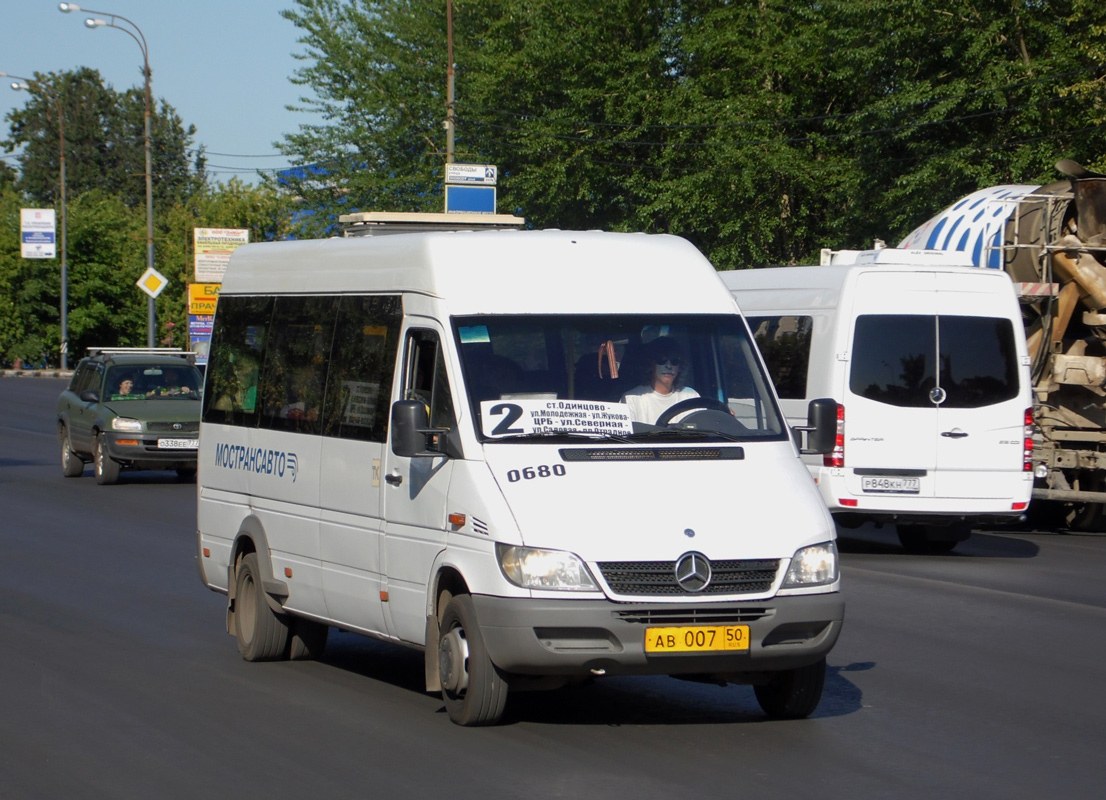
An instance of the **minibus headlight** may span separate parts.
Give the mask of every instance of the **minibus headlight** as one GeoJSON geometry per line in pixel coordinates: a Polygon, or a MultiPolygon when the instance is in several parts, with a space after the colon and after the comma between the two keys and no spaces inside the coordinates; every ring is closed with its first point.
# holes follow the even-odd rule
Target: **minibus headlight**
{"type": "Polygon", "coordinates": [[[574,554],[561,551],[497,544],[497,555],[502,572],[511,583],[526,589],[570,591],[598,591],[598,587],[583,562],[574,554]]]}
{"type": "Polygon", "coordinates": [[[838,580],[838,558],[835,543],[831,541],[802,548],[795,553],[782,588],[792,588],[831,584],[838,580]]]}
{"type": "Polygon", "coordinates": [[[135,432],[142,432],[142,424],[139,420],[126,418],[116,418],[111,421],[112,429],[116,431],[135,432]]]}

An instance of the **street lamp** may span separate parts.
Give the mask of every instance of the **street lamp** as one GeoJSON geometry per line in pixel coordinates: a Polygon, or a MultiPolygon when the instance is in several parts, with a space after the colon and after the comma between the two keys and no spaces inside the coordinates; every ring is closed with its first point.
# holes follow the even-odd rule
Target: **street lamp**
{"type": "MultiPolygon", "coordinates": [[[[151,154],[151,72],[149,63],[147,42],[140,28],[132,21],[119,15],[107,12],[84,9],[74,3],[59,3],[59,10],[63,13],[81,11],[91,14],[102,14],[110,19],[87,18],[84,23],[87,28],[110,27],[123,31],[137,42],[143,55],[143,72],[145,83],[145,107],[144,130],[146,205],[147,211],[147,267],[152,270],[154,266],[154,231],[151,154]],[[125,23],[128,28],[117,23],[125,23]]],[[[155,347],[156,325],[155,298],[150,297],[148,301],[148,347],[155,347]]]]}
{"type": "Polygon", "coordinates": [[[64,118],[60,96],[51,90],[42,82],[0,71],[0,77],[14,78],[11,88],[17,91],[21,90],[30,91],[33,85],[48,99],[54,102],[58,121],[60,174],[59,185],[61,229],[61,251],[60,274],[61,285],[60,306],[60,368],[64,370],[68,369],[67,279],[67,229],[66,206],[66,169],[64,123],[64,118]]]}

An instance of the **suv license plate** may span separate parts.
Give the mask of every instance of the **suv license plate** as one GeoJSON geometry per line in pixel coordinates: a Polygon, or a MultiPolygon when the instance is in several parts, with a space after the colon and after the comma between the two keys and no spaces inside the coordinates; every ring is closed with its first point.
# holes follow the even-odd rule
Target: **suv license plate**
{"type": "Polygon", "coordinates": [[[171,439],[166,438],[162,439],[158,439],[158,449],[197,449],[197,440],[193,439],[171,439]]]}
{"type": "Polygon", "coordinates": [[[745,625],[719,626],[652,627],[645,630],[645,652],[650,653],[675,653],[721,651],[747,651],[749,647],[749,627],[745,625]]]}
{"type": "Polygon", "coordinates": [[[916,494],[920,492],[920,478],[884,477],[871,476],[862,478],[862,488],[863,492],[887,493],[916,494]]]}

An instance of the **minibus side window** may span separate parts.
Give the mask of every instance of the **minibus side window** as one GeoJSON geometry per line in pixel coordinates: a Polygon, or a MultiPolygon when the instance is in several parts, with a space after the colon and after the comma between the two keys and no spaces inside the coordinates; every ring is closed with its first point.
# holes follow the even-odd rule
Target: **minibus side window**
{"type": "Polygon", "coordinates": [[[344,296],[340,303],[326,389],[326,411],[323,424],[323,434],[327,436],[384,443],[386,438],[389,408],[402,311],[400,300],[397,296],[376,296],[368,297],[344,296]]]}
{"type": "Polygon", "coordinates": [[[276,299],[271,333],[266,351],[260,392],[261,404],[260,426],[276,430],[313,434],[319,434],[323,405],[327,363],[331,351],[338,297],[280,297],[276,299]]]}
{"type": "Polygon", "coordinates": [[[420,400],[427,406],[430,427],[454,430],[456,426],[456,419],[447,375],[439,339],[435,332],[426,330],[410,330],[408,334],[406,371],[404,398],[420,400]]]}
{"type": "Polygon", "coordinates": [[[748,317],[749,324],[780,399],[805,399],[807,395],[807,378],[811,344],[812,318],[808,316],[781,315],[748,317]]]}
{"type": "Polygon", "coordinates": [[[220,299],[216,314],[203,400],[203,422],[250,427],[257,425],[257,401],[259,372],[264,355],[266,336],[269,329],[273,306],[273,297],[231,297],[225,296],[220,299]]]}

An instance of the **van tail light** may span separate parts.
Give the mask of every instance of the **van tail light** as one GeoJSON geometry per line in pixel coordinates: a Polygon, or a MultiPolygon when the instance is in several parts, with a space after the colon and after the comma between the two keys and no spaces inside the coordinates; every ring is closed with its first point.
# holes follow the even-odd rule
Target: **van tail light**
{"type": "Polygon", "coordinates": [[[1023,471],[1032,473],[1033,469],[1032,457],[1033,453],[1033,442],[1034,420],[1033,408],[1029,408],[1025,409],[1024,422],[1023,465],[1023,471]]]}
{"type": "Polygon", "coordinates": [[[844,407],[840,402],[837,406],[837,422],[834,448],[832,452],[823,456],[823,466],[828,467],[844,467],[844,426],[845,412],[844,407]]]}

